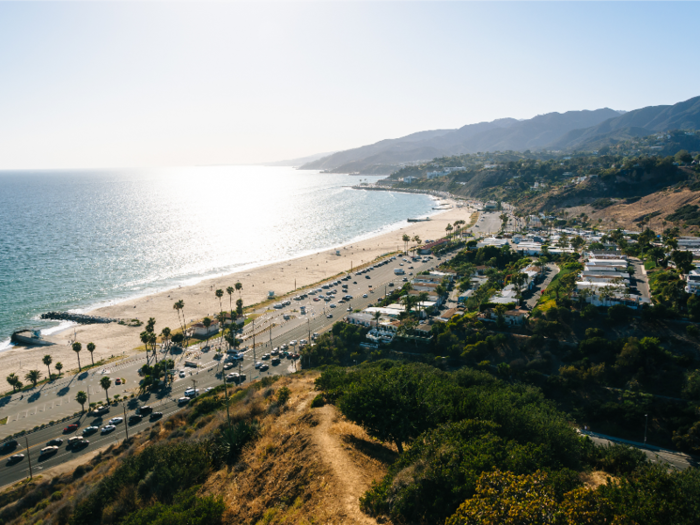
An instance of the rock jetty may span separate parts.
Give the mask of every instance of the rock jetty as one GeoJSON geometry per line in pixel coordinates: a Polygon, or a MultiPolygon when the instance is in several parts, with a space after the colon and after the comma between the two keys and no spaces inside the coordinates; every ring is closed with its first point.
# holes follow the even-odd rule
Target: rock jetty
{"type": "Polygon", "coordinates": [[[60,320],[72,321],[81,324],[103,324],[115,322],[119,322],[120,320],[115,318],[101,317],[84,314],[65,312],[48,312],[41,315],[41,319],[60,320]]]}

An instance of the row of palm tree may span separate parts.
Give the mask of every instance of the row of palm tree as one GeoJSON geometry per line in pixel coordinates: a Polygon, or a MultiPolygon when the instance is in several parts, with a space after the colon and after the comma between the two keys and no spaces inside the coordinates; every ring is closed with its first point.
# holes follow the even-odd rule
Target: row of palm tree
{"type": "MultiPolygon", "coordinates": [[[[80,353],[82,350],[82,344],[76,341],[72,345],[72,349],[76,354],[78,360],[79,370],[80,372],[82,369],[80,359],[80,353]]],[[[86,345],[86,349],[90,352],[91,356],[91,362],[94,366],[94,352],[97,346],[91,342],[86,345]]],[[[48,365],[45,361],[44,364],[48,365]]]]}
{"type": "MultiPolygon", "coordinates": [[[[20,379],[15,373],[11,373],[6,377],[6,381],[12,386],[14,392],[22,389],[24,385],[20,379]]],[[[25,375],[25,380],[31,383],[35,387],[41,379],[42,375],[40,371],[36,370],[30,370],[25,375]]],[[[50,365],[53,363],[51,355],[45,355],[42,359],[43,364],[47,365],[48,373],[47,377],[51,378],[52,376],[50,369],[50,365]]],[[[55,367],[60,377],[63,366],[61,362],[56,362],[55,367]]]]}
{"type": "Polygon", "coordinates": [[[413,249],[415,255],[415,251],[422,242],[421,238],[417,235],[412,237],[407,234],[402,235],[402,241],[404,244],[404,253],[408,254],[408,246],[410,242],[416,243],[413,249]]]}

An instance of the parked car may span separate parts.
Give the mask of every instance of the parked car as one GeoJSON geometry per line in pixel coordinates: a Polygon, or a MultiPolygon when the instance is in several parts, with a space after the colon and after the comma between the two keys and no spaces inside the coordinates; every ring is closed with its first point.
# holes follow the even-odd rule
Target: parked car
{"type": "Polygon", "coordinates": [[[122,383],[122,382],[121,378],[116,378],[115,383],[115,385],[121,385],[122,383]]]}

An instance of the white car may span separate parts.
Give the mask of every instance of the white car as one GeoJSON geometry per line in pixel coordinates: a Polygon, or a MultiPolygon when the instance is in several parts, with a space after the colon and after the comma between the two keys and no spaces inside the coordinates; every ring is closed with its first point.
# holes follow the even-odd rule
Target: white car
{"type": "Polygon", "coordinates": [[[101,429],[101,433],[104,434],[105,434],[109,433],[115,430],[117,428],[113,425],[107,425],[101,429]]]}
{"type": "Polygon", "coordinates": [[[258,361],[258,362],[255,363],[254,368],[256,369],[260,369],[263,365],[263,363],[258,361]]]}
{"type": "Polygon", "coordinates": [[[189,388],[184,391],[184,395],[190,398],[193,397],[197,396],[199,393],[199,389],[191,388],[189,388]]]}
{"type": "Polygon", "coordinates": [[[54,446],[49,446],[42,448],[40,452],[40,456],[44,456],[54,454],[58,452],[59,448],[60,447],[54,446]]]}
{"type": "Polygon", "coordinates": [[[190,399],[191,398],[185,397],[180,397],[177,402],[178,402],[179,405],[181,405],[189,403],[190,399]]]}
{"type": "Polygon", "coordinates": [[[179,373],[179,377],[181,378],[185,378],[186,376],[186,374],[184,370],[181,370],[179,373]]]}
{"type": "Polygon", "coordinates": [[[115,417],[111,419],[110,419],[108,423],[110,425],[114,425],[119,424],[123,422],[123,418],[121,417],[115,417]]]}

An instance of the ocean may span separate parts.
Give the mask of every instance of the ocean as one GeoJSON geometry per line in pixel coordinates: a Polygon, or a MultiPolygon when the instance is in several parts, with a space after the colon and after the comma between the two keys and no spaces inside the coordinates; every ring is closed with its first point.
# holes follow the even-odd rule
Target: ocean
{"type": "Polygon", "coordinates": [[[60,171],[0,171],[0,349],[8,347],[10,333],[19,328],[40,328],[47,334],[61,327],[56,322],[39,320],[39,314],[49,311],[81,311],[248,268],[311,253],[401,227],[408,217],[431,215],[434,201],[425,195],[355,190],[348,187],[362,181],[373,182],[382,177],[327,174],[284,167],[244,166],[210,166],[184,168],[60,171]]]}

